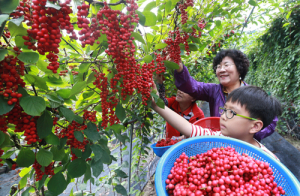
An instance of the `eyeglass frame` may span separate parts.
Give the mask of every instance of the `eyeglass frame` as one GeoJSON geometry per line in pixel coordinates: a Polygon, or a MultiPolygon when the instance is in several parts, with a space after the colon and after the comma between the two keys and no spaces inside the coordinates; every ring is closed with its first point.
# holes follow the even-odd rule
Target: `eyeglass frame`
{"type": "Polygon", "coordinates": [[[237,116],[251,120],[259,120],[254,118],[253,118],[238,114],[234,111],[230,109],[222,108],[224,107],[219,107],[219,114],[222,115],[225,111],[225,115],[228,119],[231,119],[235,116],[237,116]],[[227,110],[228,110],[232,111],[233,115],[231,118],[228,117],[227,114],[227,110]],[[220,110],[223,110],[223,112],[220,112],[220,110]]]}
{"type": "Polygon", "coordinates": [[[219,64],[216,66],[216,70],[220,70],[224,65],[224,69],[226,69],[231,66],[236,64],[230,63],[225,63],[223,66],[219,64]],[[219,66],[221,67],[218,67],[219,66]]]}

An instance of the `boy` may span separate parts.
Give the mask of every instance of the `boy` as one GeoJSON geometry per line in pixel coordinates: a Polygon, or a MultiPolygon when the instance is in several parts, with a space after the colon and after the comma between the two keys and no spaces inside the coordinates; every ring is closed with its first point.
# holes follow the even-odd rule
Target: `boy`
{"type": "Polygon", "coordinates": [[[152,108],[158,113],[170,124],[185,136],[190,137],[210,135],[222,136],[226,136],[242,140],[251,144],[263,150],[276,158],[278,158],[254,138],[254,134],[269,125],[275,117],[281,115],[282,110],[278,100],[270,96],[261,88],[253,86],[244,86],[234,90],[229,94],[224,107],[220,107],[220,131],[213,132],[209,129],[194,125],[190,123],[173,111],[166,107],[164,109],[160,108],[152,101],[152,108]]]}

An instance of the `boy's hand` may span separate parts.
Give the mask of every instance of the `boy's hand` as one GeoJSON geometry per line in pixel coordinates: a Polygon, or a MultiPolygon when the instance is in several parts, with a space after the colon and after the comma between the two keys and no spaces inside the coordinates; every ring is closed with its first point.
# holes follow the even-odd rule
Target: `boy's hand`
{"type": "MultiPolygon", "coordinates": [[[[156,94],[159,96],[157,88],[155,83],[153,82],[151,91],[154,90],[156,90],[156,94]]],[[[153,97],[152,98],[152,103],[151,104],[153,108],[156,106],[157,106],[153,97]]]]}

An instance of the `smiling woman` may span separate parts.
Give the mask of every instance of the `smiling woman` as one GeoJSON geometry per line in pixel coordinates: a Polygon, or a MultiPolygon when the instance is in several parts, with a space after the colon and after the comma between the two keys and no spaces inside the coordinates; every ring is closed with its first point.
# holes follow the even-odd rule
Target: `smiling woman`
{"type": "MultiPolygon", "coordinates": [[[[219,107],[223,107],[229,94],[234,90],[242,86],[247,86],[247,84],[243,81],[248,71],[249,65],[249,61],[245,54],[238,50],[232,49],[228,49],[226,50],[221,50],[216,56],[213,61],[213,68],[216,75],[220,83],[218,84],[199,82],[193,79],[190,75],[187,68],[180,62],[179,65],[179,69],[176,70],[174,74],[175,78],[175,83],[178,89],[192,96],[197,100],[201,100],[209,102],[210,108],[210,112],[211,116],[216,116],[220,118],[219,107]]],[[[276,116],[273,122],[269,126],[257,133],[253,136],[259,141],[264,138],[270,135],[274,132],[278,118],[276,116]]]]}

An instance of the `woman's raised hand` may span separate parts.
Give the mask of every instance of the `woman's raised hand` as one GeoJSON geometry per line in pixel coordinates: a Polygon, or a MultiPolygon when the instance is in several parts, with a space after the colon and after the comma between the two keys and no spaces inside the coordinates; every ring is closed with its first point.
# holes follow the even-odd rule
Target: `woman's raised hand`
{"type": "MultiPolygon", "coordinates": [[[[179,62],[179,64],[178,62],[179,68],[175,70],[177,70],[177,72],[181,72],[183,69],[183,64],[181,60],[181,57],[179,62]]],[[[167,62],[168,61],[174,62],[173,59],[170,58],[170,56],[169,54],[166,58],[167,62]]]]}
{"type": "Polygon", "coordinates": [[[161,74],[156,74],[154,77],[155,81],[156,81],[160,84],[164,83],[163,82],[163,75],[161,74]]]}

